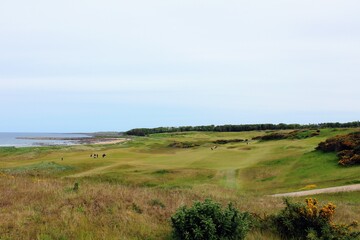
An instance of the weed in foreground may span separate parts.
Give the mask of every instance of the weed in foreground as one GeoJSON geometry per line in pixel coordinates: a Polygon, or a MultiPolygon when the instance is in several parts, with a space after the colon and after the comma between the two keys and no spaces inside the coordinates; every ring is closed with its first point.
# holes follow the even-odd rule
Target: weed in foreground
{"type": "Polygon", "coordinates": [[[72,190],[76,192],[79,190],[79,184],[77,181],[74,185],[72,190]]]}
{"type": "Polygon", "coordinates": [[[157,199],[153,199],[149,201],[149,205],[151,206],[155,206],[153,207],[157,206],[161,208],[165,208],[164,202],[163,204],[160,200],[157,199]]]}
{"type": "Polygon", "coordinates": [[[351,240],[360,239],[360,232],[352,232],[351,228],[357,225],[357,221],[347,225],[343,224],[335,224],[333,221],[336,206],[330,202],[319,209],[317,200],[310,198],[306,199],[306,204],[297,203],[293,203],[285,197],[284,202],[287,206],[280,213],[274,216],[274,223],[278,232],[282,239],[295,239],[304,240],[308,239],[315,240],[351,240]]]}

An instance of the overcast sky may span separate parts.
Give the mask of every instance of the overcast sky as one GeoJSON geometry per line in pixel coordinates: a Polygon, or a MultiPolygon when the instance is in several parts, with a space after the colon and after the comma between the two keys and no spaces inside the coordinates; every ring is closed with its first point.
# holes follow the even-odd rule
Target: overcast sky
{"type": "Polygon", "coordinates": [[[1,0],[0,5],[0,98],[1,108],[0,131],[57,132],[85,132],[109,130],[120,131],[138,127],[178,126],[187,125],[265,123],[298,123],[343,122],[360,120],[360,2],[356,0],[273,0],[228,0],[217,1],[207,0],[135,0],[131,1],[113,0],[59,1],[37,0],[1,0]]]}

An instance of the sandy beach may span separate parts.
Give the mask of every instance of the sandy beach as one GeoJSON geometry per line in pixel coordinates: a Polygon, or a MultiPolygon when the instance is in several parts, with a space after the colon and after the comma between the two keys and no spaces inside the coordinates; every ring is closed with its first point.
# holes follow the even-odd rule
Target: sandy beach
{"type": "Polygon", "coordinates": [[[91,138],[87,139],[79,140],[82,142],[79,144],[113,144],[122,143],[130,140],[132,139],[126,138],[91,138]]]}

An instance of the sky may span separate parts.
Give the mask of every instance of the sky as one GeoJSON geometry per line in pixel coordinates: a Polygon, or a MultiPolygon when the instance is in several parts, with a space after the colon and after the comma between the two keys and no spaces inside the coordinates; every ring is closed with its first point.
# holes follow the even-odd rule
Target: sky
{"type": "Polygon", "coordinates": [[[297,123],[346,122],[360,120],[360,2],[356,0],[245,0],[151,0],[135,0],[131,1],[115,0],[63,0],[59,1],[37,0],[0,0],[0,101],[1,107],[0,132],[72,132],[123,131],[139,127],[265,123],[297,123]]]}

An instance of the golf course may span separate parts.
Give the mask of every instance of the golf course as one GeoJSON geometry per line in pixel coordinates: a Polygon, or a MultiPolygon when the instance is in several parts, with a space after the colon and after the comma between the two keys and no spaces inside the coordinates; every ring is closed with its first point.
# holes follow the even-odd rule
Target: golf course
{"type": "MultiPolygon", "coordinates": [[[[282,198],[271,196],[277,194],[357,184],[360,183],[360,165],[342,166],[338,164],[338,158],[336,152],[325,152],[314,149],[322,142],[329,138],[360,131],[360,128],[326,128],[318,130],[274,130],[231,132],[202,132],[198,131],[159,133],[142,136],[126,136],[127,140],[108,144],[64,146],[26,147],[0,147],[0,239],[171,239],[171,217],[179,207],[209,198],[226,205],[231,201],[237,209],[262,216],[277,212],[284,207],[282,198]],[[273,133],[280,134],[293,134],[291,138],[268,140],[262,137],[273,133]]],[[[307,196],[317,198],[322,205],[332,201],[336,206],[335,222],[346,223],[356,220],[360,222],[360,190],[350,192],[336,192],[307,196]]],[[[275,233],[261,229],[253,228],[245,239],[280,239],[275,233]]],[[[303,202],[306,197],[291,197],[294,201],[303,202]]]]}

